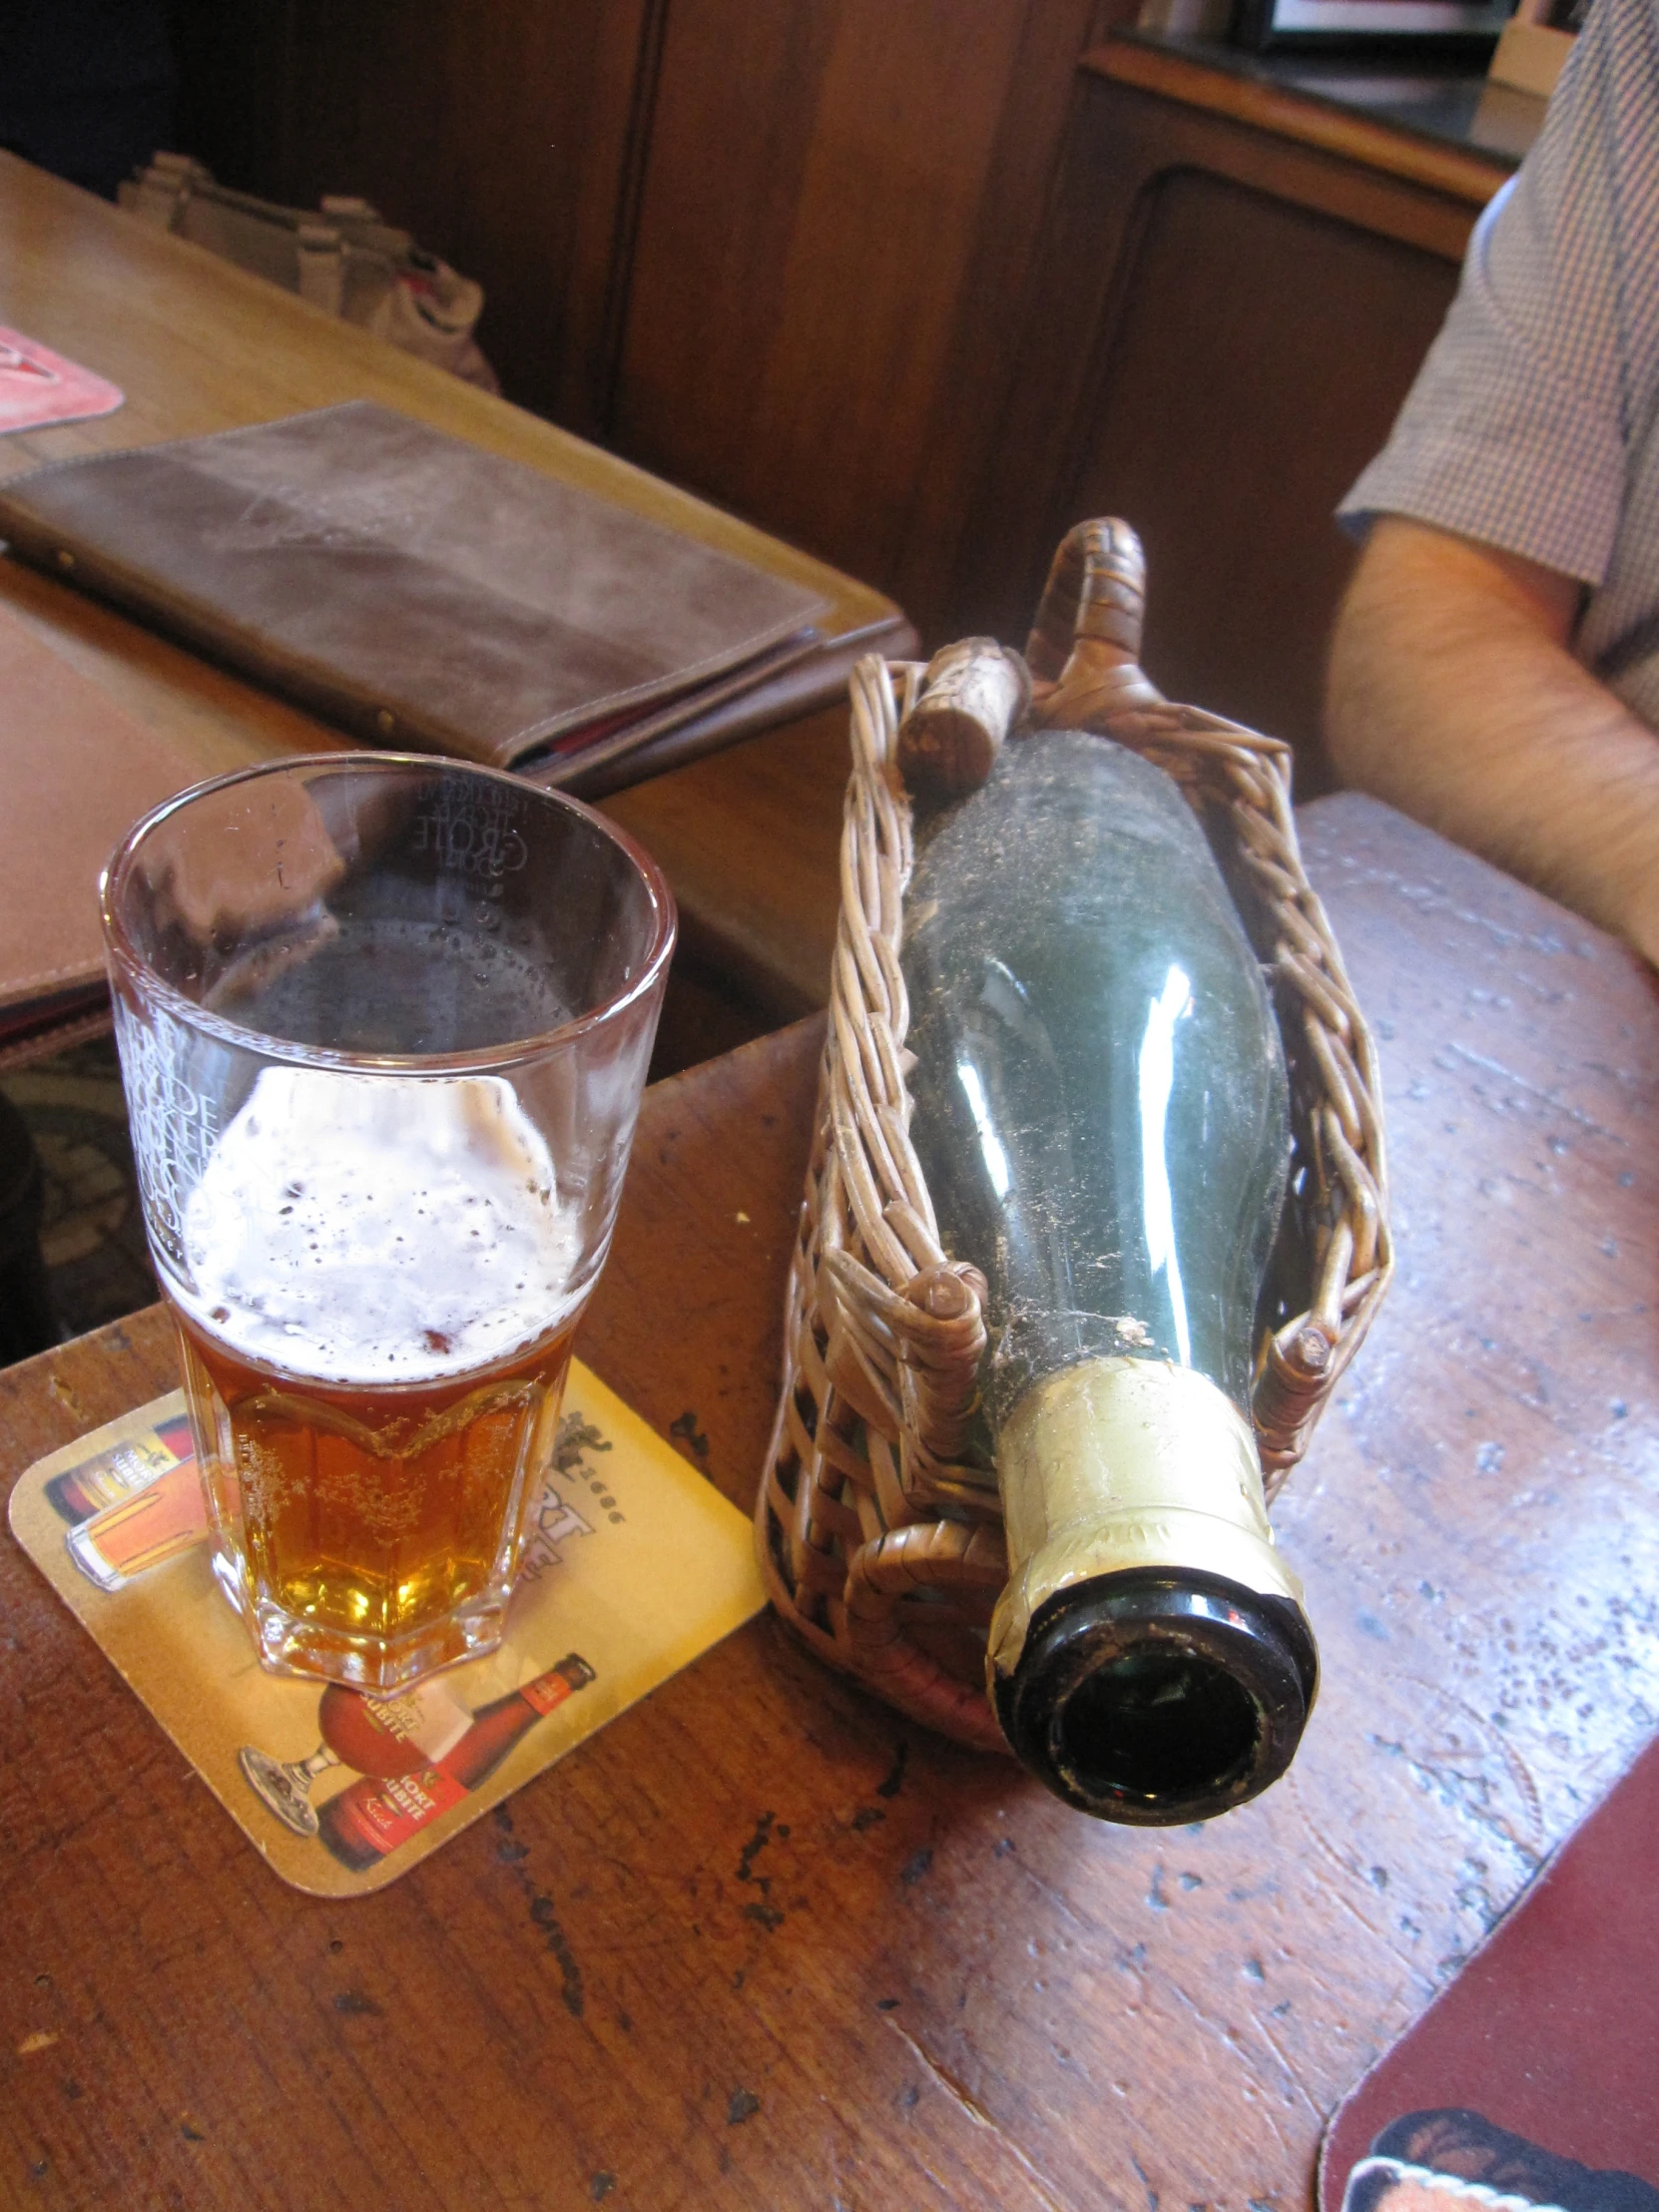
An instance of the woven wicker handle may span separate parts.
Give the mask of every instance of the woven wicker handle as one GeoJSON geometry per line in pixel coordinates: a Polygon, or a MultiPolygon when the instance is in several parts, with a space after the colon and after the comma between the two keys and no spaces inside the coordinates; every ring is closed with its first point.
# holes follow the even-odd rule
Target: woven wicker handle
{"type": "Polygon", "coordinates": [[[1138,536],[1128,524],[1113,517],[1082,522],[1069,532],[1057,550],[1025,654],[1033,680],[1033,719],[1049,728],[1103,728],[1118,714],[1163,705],[1163,698],[1138,666],[1145,604],[1145,562],[1138,536]]]}

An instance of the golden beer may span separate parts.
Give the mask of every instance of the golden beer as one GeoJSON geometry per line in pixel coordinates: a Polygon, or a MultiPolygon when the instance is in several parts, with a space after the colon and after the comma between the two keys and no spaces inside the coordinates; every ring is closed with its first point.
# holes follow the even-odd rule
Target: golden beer
{"type": "Polygon", "coordinates": [[[573,800],[461,762],[377,754],[334,754],[268,765],[184,793],[134,827],[100,885],[117,1032],[149,1248],[178,1329],[216,1577],[247,1625],[262,1664],[388,1696],[433,1669],[495,1648],[549,1464],[574,1329],[608,1249],[674,939],[674,903],[659,869],[617,830],[573,800]]]}
{"type": "Polygon", "coordinates": [[[382,1691],[495,1639],[552,1443],[577,1313],[569,1281],[577,1241],[546,1146],[506,1083],[491,1077],[421,1079],[276,1066],[265,1070],[213,1149],[184,1213],[192,1299],[169,1285],[216,1542],[216,1570],[273,1664],[295,1662],[382,1691]]]}
{"type": "Polygon", "coordinates": [[[175,1310],[187,1392],[199,1436],[215,1439],[203,1462],[217,1533],[241,1564],[244,1602],[266,1599],[318,1631],[403,1642],[486,1595],[493,1583],[513,1575],[551,1450],[575,1328],[573,1318],[506,1361],[475,1373],[381,1387],[328,1385],[257,1365],[175,1310]]]}

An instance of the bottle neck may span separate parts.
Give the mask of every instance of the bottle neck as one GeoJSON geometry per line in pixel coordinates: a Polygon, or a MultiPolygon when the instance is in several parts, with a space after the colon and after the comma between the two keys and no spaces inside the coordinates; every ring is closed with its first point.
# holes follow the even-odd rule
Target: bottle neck
{"type": "Polygon", "coordinates": [[[1035,1613],[1070,1585],[1127,1571],[1202,1573],[1301,1606],[1301,1584],[1278,1555],[1268,1518],[1254,1433],[1230,1399],[1198,1371],[1157,1360],[1110,1357],[1082,1361],[1034,1382],[1015,1406],[999,1437],[997,1464],[1011,1577],[992,1618],[988,1658],[992,1680],[1016,1669],[1035,1613]]]}
{"type": "Polygon", "coordinates": [[[568,1655],[544,1674],[520,1688],[517,1693],[538,1715],[545,1714],[595,1678],[593,1668],[575,1653],[568,1655]]]}
{"type": "Polygon", "coordinates": [[[1114,1820],[1158,1825],[1207,1817],[1244,1802],[1281,1775],[1293,1755],[1317,1690],[1318,1658],[1296,1579],[1275,1551],[1253,1433],[1235,1405],[1201,1374],[1161,1361],[1119,1357],[1082,1361],[1032,1385],[1000,1436],[998,1464],[1011,1578],[992,1617],[987,1657],[988,1691],[1012,1748],[1049,1787],[1081,1810],[1114,1820]]]}

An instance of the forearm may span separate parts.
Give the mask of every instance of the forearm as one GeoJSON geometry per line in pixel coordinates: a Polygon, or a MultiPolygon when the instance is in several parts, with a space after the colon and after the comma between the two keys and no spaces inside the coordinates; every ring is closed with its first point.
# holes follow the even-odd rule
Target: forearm
{"type": "Polygon", "coordinates": [[[1378,526],[1337,621],[1327,699],[1327,741],[1342,775],[1542,887],[1659,961],[1659,739],[1575,661],[1567,647],[1578,592],[1569,580],[1413,523],[1385,519],[1378,526]]]}

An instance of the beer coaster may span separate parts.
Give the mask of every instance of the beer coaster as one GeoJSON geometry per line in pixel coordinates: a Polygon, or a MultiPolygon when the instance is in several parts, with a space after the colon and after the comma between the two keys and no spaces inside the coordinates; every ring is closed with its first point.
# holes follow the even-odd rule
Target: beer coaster
{"type": "Polygon", "coordinates": [[[368,1894],[394,1880],[763,1608],[750,1522],[586,1369],[572,1362],[553,1458],[502,1647],[492,1656],[451,1667],[386,1700],[266,1673],[211,1570],[204,1508],[182,1390],[154,1401],[30,1466],[13,1487],[8,1519],[18,1541],[275,1871],[297,1890],[328,1898],[368,1894]]]}

